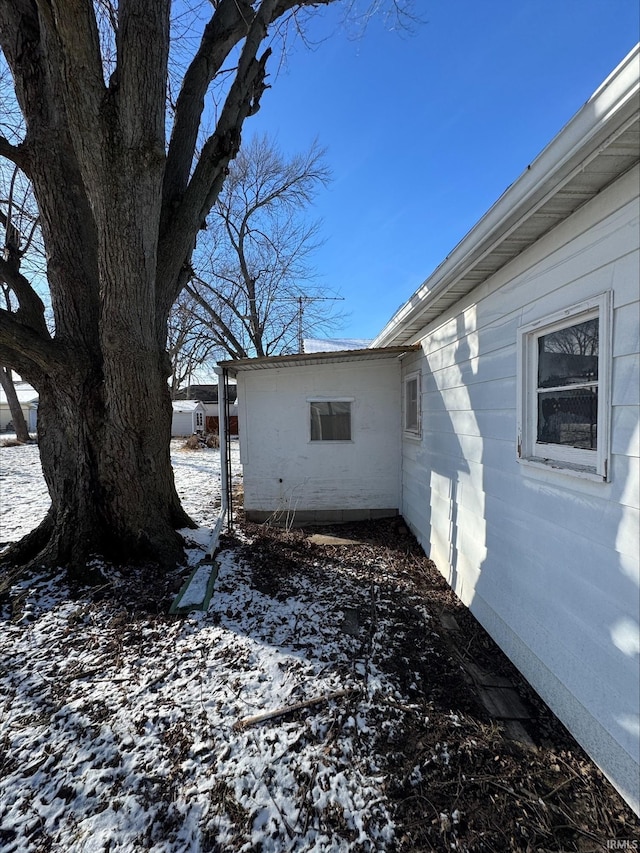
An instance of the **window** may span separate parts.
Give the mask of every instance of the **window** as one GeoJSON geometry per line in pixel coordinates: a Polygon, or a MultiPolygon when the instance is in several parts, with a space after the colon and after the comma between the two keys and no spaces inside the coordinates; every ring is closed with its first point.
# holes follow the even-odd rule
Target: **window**
{"type": "Polygon", "coordinates": [[[351,441],[351,400],[310,400],[310,435],[311,441],[351,441]]]}
{"type": "Polygon", "coordinates": [[[608,445],[610,350],[610,294],[603,295],[519,330],[520,384],[521,393],[518,455],[521,461],[563,468],[578,474],[608,479],[608,445]]]}
{"type": "Polygon", "coordinates": [[[404,428],[405,432],[415,435],[420,435],[421,431],[421,419],[420,402],[421,398],[420,375],[418,372],[407,376],[404,382],[404,410],[403,414],[404,428]]]}
{"type": "Polygon", "coordinates": [[[201,430],[203,428],[204,424],[204,417],[202,412],[196,412],[196,428],[197,430],[201,430]]]}

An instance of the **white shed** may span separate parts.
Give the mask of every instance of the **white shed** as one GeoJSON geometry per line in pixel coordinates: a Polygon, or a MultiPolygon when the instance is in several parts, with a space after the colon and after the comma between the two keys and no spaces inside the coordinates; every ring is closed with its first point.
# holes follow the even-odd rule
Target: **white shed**
{"type": "Polygon", "coordinates": [[[172,428],[171,433],[173,437],[189,436],[199,432],[203,432],[205,427],[205,406],[200,400],[181,400],[179,401],[173,401],[172,428]]]}
{"type": "Polygon", "coordinates": [[[280,515],[292,523],[351,520],[397,515],[400,498],[400,438],[398,427],[400,396],[400,355],[407,350],[405,346],[374,350],[370,349],[239,360],[222,365],[238,382],[240,458],[243,465],[244,507],[248,519],[261,520],[280,515]]]}

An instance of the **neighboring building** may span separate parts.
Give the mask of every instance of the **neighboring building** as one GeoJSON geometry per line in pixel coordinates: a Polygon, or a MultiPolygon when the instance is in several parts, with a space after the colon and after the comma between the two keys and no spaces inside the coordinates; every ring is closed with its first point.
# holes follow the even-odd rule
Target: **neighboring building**
{"type": "Polygon", "coordinates": [[[370,509],[398,510],[458,595],[637,812],[640,808],[640,565],[640,203],[639,52],[635,49],[373,340],[370,361],[343,353],[342,363],[262,360],[224,365],[238,375],[241,410],[240,445],[250,507],[272,508],[278,500],[299,511],[309,509],[308,496],[322,495],[323,508],[338,511],[369,503],[370,509]],[[316,417],[332,419],[326,403],[348,401],[353,415],[351,434],[315,445],[312,407],[315,400],[324,403],[316,417]],[[367,426],[374,417],[376,440],[370,448],[367,426]],[[377,474],[371,489],[370,465],[377,474]]]}
{"type": "MultiPolygon", "coordinates": [[[[37,410],[39,397],[38,393],[31,385],[24,381],[18,380],[14,384],[19,402],[28,428],[30,432],[35,432],[37,428],[37,410]]],[[[4,390],[0,387],[0,430],[5,431],[8,424],[11,424],[13,420],[4,390]]]]}
{"type": "Polygon", "coordinates": [[[202,402],[198,400],[186,400],[182,401],[173,401],[172,427],[171,432],[172,437],[188,436],[205,431],[205,419],[206,415],[205,408],[202,402]]]}
{"type": "MultiPolygon", "coordinates": [[[[219,434],[219,421],[218,384],[208,385],[191,385],[179,391],[176,395],[175,400],[200,400],[205,408],[205,432],[219,434]]],[[[228,431],[230,435],[238,436],[238,423],[237,390],[236,385],[230,384],[228,391],[228,431]]]]}
{"type": "Polygon", "coordinates": [[[369,347],[371,344],[371,339],[319,339],[309,338],[303,340],[303,353],[309,353],[343,351],[357,350],[369,347]]]}

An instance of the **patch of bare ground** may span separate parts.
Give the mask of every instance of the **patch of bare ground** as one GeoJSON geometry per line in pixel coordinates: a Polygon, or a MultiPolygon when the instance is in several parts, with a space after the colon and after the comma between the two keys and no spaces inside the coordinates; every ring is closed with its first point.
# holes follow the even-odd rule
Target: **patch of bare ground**
{"type": "MultiPolygon", "coordinates": [[[[405,852],[465,850],[469,853],[576,851],[583,853],[613,849],[614,842],[635,850],[640,837],[637,818],[573,738],[458,599],[399,519],[323,528],[285,530],[243,523],[251,544],[238,544],[243,558],[251,567],[254,587],[279,600],[296,595],[300,587],[335,588],[335,608],[343,612],[342,629],[370,647],[376,644],[376,664],[394,679],[402,699],[379,700],[375,753],[387,780],[386,791],[396,824],[395,850],[405,852]],[[487,711],[487,683],[515,695],[518,719],[515,723],[487,711]],[[349,545],[320,544],[310,538],[319,532],[353,541],[349,545]]],[[[358,697],[349,700],[355,714],[358,697]]]]}

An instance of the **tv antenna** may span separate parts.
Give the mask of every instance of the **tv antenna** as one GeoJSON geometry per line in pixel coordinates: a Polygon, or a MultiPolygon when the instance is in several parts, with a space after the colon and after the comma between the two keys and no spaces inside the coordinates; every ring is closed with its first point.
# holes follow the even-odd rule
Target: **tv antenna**
{"type": "Polygon", "coordinates": [[[320,301],[344,301],[344,297],[334,296],[335,297],[312,296],[300,295],[296,297],[283,297],[281,301],[296,301],[298,306],[297,313],[297,330],[298,350],[299,354],[303,352],[303,319],[305,304],[320,301]]]}

